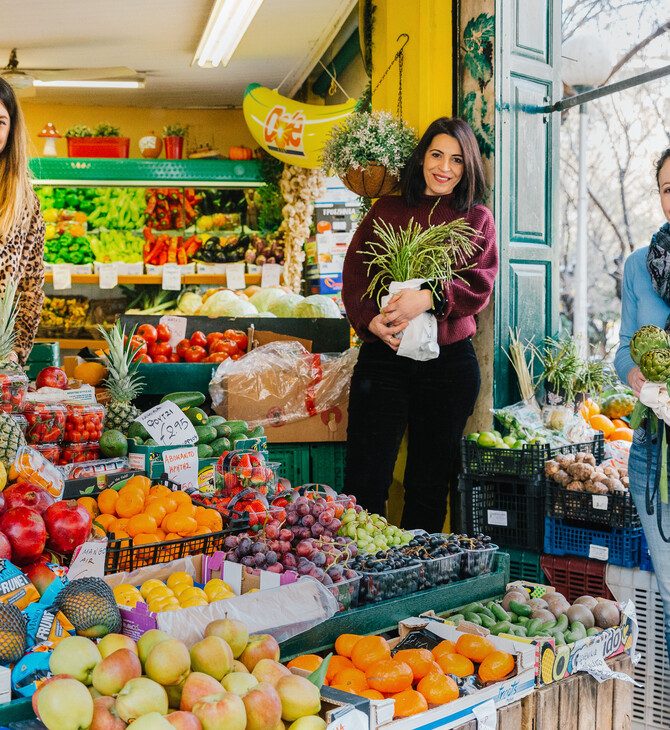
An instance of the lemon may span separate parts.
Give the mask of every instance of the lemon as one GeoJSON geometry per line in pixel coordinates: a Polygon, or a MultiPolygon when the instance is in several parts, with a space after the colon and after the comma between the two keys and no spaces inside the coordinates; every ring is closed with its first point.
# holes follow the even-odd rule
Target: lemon
{"type": "Polygon", "coordinates": [[[161,581],[157,579],[149,579],[142,584],[139,589],[142,596],[145,600],[149,592],[153,589],[157,587],[164,587],[165,589],[165,584],[161,581]]]}
{"type": "Polygon", "coordinates": [[[186,583],[191,586],[193,585],[193,578],[189,574],[184,571],[178,571],[171,574],[167,579],[166,583],[169,588],[173,588],[175,584],[182,583],[186,583]]]}
{"type": "Polygon", "coordinates": [[[149,591],[149,592],[146,596],[146,601],[150,603],[154,600],[174,596],[173,592],[167,586],[163,585],[162,586],[158,586],[149,591]]]}
{"type": "Polygon", "coordinates": [[[193,597],[198,597],[206,601],[208,601],[207,595],[204,590],[198,587],[190,587],[183,591],[179,597],[180,603],[193,597]]]}
{"type": "Polygon", "coordinates": [[[197,596],[193,596],[180,602],[181,608],[186,608],[196,606],[203,606],[208,605],[208,599],[197,596]]]}
{"type": "Polygon", "coordinates": [[[495,448],[497,445],[497,437],[494,432],[481,432],[477,440],[478,445],[483,447],[490,448],[495,448]]]}

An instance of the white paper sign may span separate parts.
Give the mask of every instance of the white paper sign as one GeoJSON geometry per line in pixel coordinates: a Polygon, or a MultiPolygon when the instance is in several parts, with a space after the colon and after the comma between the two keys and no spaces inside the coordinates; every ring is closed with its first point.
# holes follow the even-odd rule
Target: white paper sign
{"type": "Polygon", "coordinates": [[[163,459],[166,472],[170,480],[181,486],[183,490],[191,491],[197,489],[198,485],[198,459],[197,450],[194,446],[163,452],[163,459]]]}
{"type": "Polygon", "coordinates": [[[162,277],[162,290],[180,291],[181,287],[181,272],[178,264],[166,264],[163,266],[162,277]]]}
{"type": "Polygon", "coordinates": [[[67,264],[54,264],[52,273],[53,279],[53,286],[55,290],[71,289],[71,267],[67,264]]]}
{"type": "Polygon", "coordinates": [[[89,577],[104,577],[105,558],[107,549],[107,537],[102,540],[91,542],[86,542],[79,546],[75,549],[74,556],[68,571],[68,577],[69,581],[80,578],[89,577]]]}
{"type": "Polygon", "coordinates": [[[165,315],[160,318],[159,323],[165,325],[170,329],[171,335],[169,343],[174,352],[178,343],[186,337],[187,319],[184,317],[169,315],[165,315]]]}
{"type": "Polygon", "coordinates": [[[477,720],[477,726],[478,730],[497,730],[497,713],[494,699],[489,699],[489,700],[472,708],[472,712],[477,720]]]}
{"type": "Polygon", "coordinates": [[[325,730],[366,730],[369,726],[369,720],[366,714],[356,709],[348,709],[344,706],[331,712],[334,719],[325,730]]]}
{"type": "Polygon", "coordinates": [[[601,495],[593,494],[592,497],[592,505],[594,509],[603,510],[607,510],[608,508],[609,497],[606,495],[601,495]]]}
{"type": "Polygon", "coordinates": [[[487,512],[487,523],[490,525],[502,526],[507,527],[508,523],[507,511],[496,510],[492,510],[488,509],[487,512]]]}
{"type": "Polygon", "coordinates": [[[609,549],[607,546],[603,546],[592,544],[590,544],[589,549],[589,558],[598,560],[607,561],[609,556],[609,549]]]}
{"type": "Polygon", "coordinates": [[[198,437],[193,425],[179,407],[169,400],[152,408],[139,416],[136,420],[142,423],[154,440],[161,446],[174,446],[191,445],[197,442],[198,437]]]}
{"type": "Polygon", "coordinates": [[[278,286],[280,283],[280,277],[283,270],[283,266],[278,264],[263,264],[261,271],[261,287],[267,287],[278,286]]]}
{"type": "Polygon", "coordinates": [[[231,289],[243,289],[246,287],[245,276],[245,264],[226,264],[226,286],[231,289]]]}
{"type": "Polygon", "coordinates": [[[116,265],[113,263],[104,263],[100,265],[99,278],[99,289],[114,289],[118,284],[118,275],[116,265]]]}

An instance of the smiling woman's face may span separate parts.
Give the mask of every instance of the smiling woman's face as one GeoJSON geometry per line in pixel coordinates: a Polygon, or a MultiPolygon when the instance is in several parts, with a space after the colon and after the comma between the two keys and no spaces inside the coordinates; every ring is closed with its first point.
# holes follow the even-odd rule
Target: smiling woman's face
{"type": "Polygon", "coordinates": [[[451,194],[463,176],[463,154],[460,144],[456,138],[441,132],[434,137],[425,153],[422,165],[426,185],[425,194],[431,196],[437,196],[451,194]]]}
{"type": "Polygon", "coordinates": [[[2,153],[6,145],[10,130],[10,116],[5,106],[0,101],[0,154],[2,153]]]}
{"type": "Polygon", "coordinates": [[[670,222],[670,158],[668,158],[660,169],[658,176],[658,180],[660,199],[662,209],[667,221],[670,222]]]}

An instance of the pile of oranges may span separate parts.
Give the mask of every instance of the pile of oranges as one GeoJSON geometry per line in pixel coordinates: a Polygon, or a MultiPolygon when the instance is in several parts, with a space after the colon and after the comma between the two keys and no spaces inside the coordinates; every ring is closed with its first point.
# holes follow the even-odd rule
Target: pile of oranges
{"type": "MultiPolygon", "coordinates": [[[[118,491],[110,488],[104,490],[96,497],[81,497],[77,501],[90,511],[94,521],[111,539],[120,540],[119,547],[144,546],[221,531],[223,527],[221,515],[215,510],[192,504],[189,494],[179,491],[172,491],[164,485],[152,485],[147,477],[137,475],[132,477],[118,491]]],[[[138,553],[133,567],[138,567],[149,562],[155,562],[155,550],[150,550],[145,557],[138,553]]]]}
{"type": "MultiPolygon", "coordinates": [[[[331,657],[326,674],[326,683],[337,689],[371,699],[395,699],[394,718],[406,717],[455,700],[460,696],[459,687],[454,677],[467,677],[476,674],[482,683],[500,681],[515,671],[514,655],[497,650],[486,637],[464,634],[455,642],[444,640],[431,651],[424,649],[406,649],[397,651],[392,658],[390,644],[382,637],[341,634],[335,642],[335,654],[331,657]]],[[[313,653],[297,657],[287,664],[289,668],[296,666],[309,671],[316,671],[323,658],[313,653]]]]}
{"type": "Polygon", "coordinates": [[[604,434],[605,441],[616,441],[618,440],[632,442],[633,431],[624,420],[616,418],[612,419],[600,413],[600,408],[597,402],[588,397],[579,408],[579,413],[593,429],[600,431],[604,434]]]}

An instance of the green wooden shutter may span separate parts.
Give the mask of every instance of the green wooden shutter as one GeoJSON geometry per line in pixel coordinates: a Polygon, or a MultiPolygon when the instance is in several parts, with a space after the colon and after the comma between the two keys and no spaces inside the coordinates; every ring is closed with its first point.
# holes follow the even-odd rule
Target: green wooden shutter
{"type": "Polygon", "coordinates": [[[500,272],[495,298],[494,404],[499,407],[519,400],[516,376],[505,354],[509,341],[509,327],[520,329],[522,340],[531,339],[539,345],[545,336],[553,334],[558,330],[558,208],[559,114],[543,115],[536,110],[562,97],[560,78],[561,33],[560,24],[560,0],[497,0],[496,19],[496,98],[495,207],[500,255],[500,272]]]}

